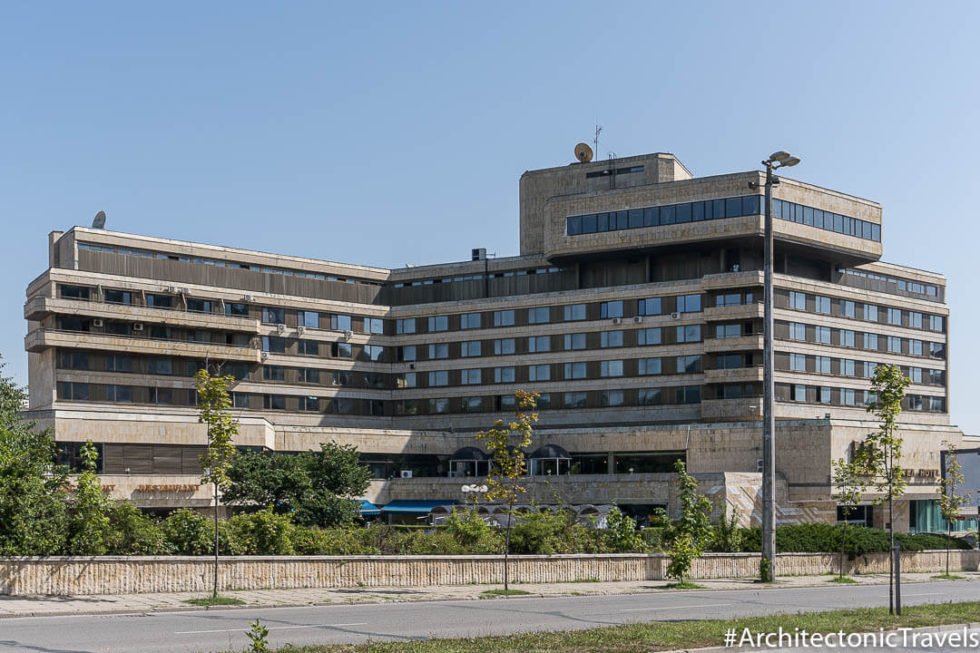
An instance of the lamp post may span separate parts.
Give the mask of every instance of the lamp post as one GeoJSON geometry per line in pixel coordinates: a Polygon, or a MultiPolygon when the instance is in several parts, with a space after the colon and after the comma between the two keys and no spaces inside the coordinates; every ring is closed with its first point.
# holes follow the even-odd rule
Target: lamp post
{"type": "MultiPolygon", "coordinates": [[[[773,244],[772,187],[780,182],[772,172],[777,169],[797,165],[801,160],[785,151],[777,151],[761,163],[766,167],[765,192],[764,254],[764,370],[763,393],[762,476],[762,538],[760,574],[762,582],[775,582],[775,509],[774,482],[775,478],[774,449],[775,420],[774,416],[773,291],[773,244]]],[[[751,182],[749,187],[758,188],[759,184],[751,182]]]]}

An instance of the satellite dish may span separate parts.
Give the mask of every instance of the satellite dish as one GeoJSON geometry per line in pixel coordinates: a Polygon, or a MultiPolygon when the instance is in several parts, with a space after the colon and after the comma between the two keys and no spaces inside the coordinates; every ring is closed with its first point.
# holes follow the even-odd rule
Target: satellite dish
{"type": "Polygon", "coordinates": [[[99,229],[104,229],[106,221],[106,216],[105,212],[100,210],[95,216],[92,224],[92,228],[99,229]]]}
{"type": "Polygon", "coordinates": [[[579,162],[583,162],[583,163],[592,161],[593,155],[593,150],[587,143],[580,143],[575,146],[574,153],[579,162]]]}

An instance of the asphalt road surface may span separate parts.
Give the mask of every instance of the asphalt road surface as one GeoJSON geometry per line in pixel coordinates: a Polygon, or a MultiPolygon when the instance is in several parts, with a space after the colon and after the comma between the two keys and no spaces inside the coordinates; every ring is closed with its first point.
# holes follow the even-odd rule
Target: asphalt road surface
{"type": "MultiPolygon", "coordinates": [[[[218,651],[247,649],[248,622],[259,618],[269,629],[269,640],[272,646],[364,642],[370,640],[407,640],[443,637],[492,635],[535,630],[567,630],[636,622],[723,618],[887,605],[887,585],[832,586],[822,587],[666,592],[619,595],[345,605],[286,608],[219,609],[138,614],[0,619],[0,653],[15,651],[57,653],[98,652],[218,651]]],[[[980,600],[980,582],[924,582],[903,587],[903,605],[980,600]]]]}

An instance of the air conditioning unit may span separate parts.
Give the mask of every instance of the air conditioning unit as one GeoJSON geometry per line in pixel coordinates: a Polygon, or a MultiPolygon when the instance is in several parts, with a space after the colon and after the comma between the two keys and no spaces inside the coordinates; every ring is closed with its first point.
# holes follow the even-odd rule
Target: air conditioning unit
{"type": "Polygon", "coordinates": [[[132,327],[133,332],[134,331],[143,331],[145,326],[141,323],[134,323],[132,327]]]}
{"type": "Polygon", "coordinates": [[[410,363],[409,366],[409,368],[413,370],[417,368],[416,367],[415,363],[410,363]]]}
{"type": "Polygon", "coordinates": [[[351,340],[353,335],[353,331],[349,330],[345,330],[343,334],[343,337],[345,341],[349,341],[351,340]]]}
{"type": "Polygon", "coordinates": [[[104,321],[101,319],[95,318],[97,319],[93,319],[92,324],[95,327],[100,328],[104,326],[104,321]]]}
{"type": "Polygon", "coordinates": [[[276,325],[276,326],[278,333],[283,334],[286,330],[286,325],[282,323],[280,323],[276,325]]]}
{"type": "Polygon", "coordinates": [[[633,322],[638,324],[643,322],[643,316],[636,316],[633,318],[633,322]]]}
{"type": "Polygon", "coordinates": [[[400,470],[400,477],[404,479],[408,479],[413,477],[413,473],[412,470],[400,470]]]}
{"type": "Polygon", "coordinates": [[[759,458],[761,459],[757,459],[757,472],[763,472],[763,459],[759,458]]]}
{"type": "Polygon", "coordinates": [[[266,361],[269,357],[269,353],[270,352],[265,351],[261,352],[261,359],[262,361],[266,361]]]}
{"type": "Polygon", "coordinates": [[[255,299],[253,295],[245,294],[247,295],[243,295],[242,300],[245,301],[251,302],[255,299]]]}
{"type": "Polygon", "coordinates": [[[167,286],[166,288],[165,286],[165,291],[169,293],[176,294],[180,291],[179,290],[178,288],[174,286],[167,286]]]}
{"type": "Polygon", "coordinates": [[[674,319],[678,319],[681,317],[681,313],[679,312],[672,312],[670,315],[670,317],[674,319]]]}
{"type": "Polygon", "coordinates": [[[616,317],[617,318],[612,318],[612,324],[617,325],[621,324],[622,322],[622,318],[616,317]]]}
{"type": "Polygon", "coordinates": [[[298,326],[297,330],[300,335],[304,334],[306,330],[306,327],[302,325],[298,326]]]}
{"type": "Polygon", "coordinates": [[[190,289],[188,288],[181,288],[179,292],[183,295],[190,295],[192,294],[190,289]]]}

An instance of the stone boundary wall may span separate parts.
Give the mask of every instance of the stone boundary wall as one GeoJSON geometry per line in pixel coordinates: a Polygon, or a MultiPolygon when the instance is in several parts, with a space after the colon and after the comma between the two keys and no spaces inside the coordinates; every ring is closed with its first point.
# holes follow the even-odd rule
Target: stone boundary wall
{"type": "MultiPolygon", "coordinates": [[[[411,587],[433,585],[494,584],[503,583],[503,560],[501,556],[239,556],[219,558],[219,586],[225,590],[374,587],[411,587]]],[[[103,556],[99,557],[42,557],[0,558],[0,595],[88,595],[210,591],[214,559],[207,557],[160,556],[132,557],[103,556]]],[[[548,555],[544,556],[511,556],[511,582],[556,583],[588,579],[604,581],[664,580],[668,559],[664,554],[548,555]]],[[[757,575],[759,555],[744,554],[707,554],[693,563],[692,578],[743,578],[757,575]]],[[[814,575],[839,571],[837,554],[779,554],[776,575],[814,575]]],[[[905,572],[933,572],[945,570],[945,551],[904,552],[902,566],[905,572]]],[[[877,552],[844,562],[848,573],[888,572],[888,556],[877,552]]],[[[978,571],[980,550],[955,550],[950,553],[951,571],[978,571]]]]}

